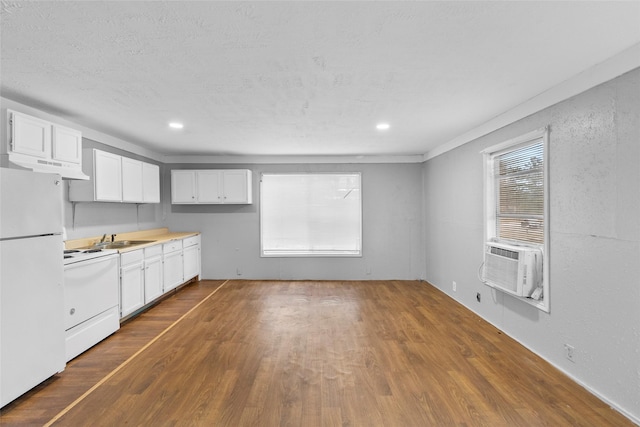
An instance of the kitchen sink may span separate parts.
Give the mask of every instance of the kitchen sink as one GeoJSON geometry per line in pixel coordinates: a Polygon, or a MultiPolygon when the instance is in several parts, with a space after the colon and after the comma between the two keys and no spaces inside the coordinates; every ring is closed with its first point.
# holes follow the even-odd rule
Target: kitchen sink
{"type": "Polygon", "coordinates": [[[106,242],[98,243],[92,246],[92,248],[109,249],[121,249],[139,245],[151,243],[156,242],[153,240],[125,240],[121,241],[111,242],[106,242]]]}

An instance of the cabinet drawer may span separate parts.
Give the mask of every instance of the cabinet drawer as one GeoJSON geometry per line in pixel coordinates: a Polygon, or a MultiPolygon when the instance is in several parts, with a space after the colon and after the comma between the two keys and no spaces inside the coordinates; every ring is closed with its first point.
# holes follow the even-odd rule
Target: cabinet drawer
{"type": "Polygon", "coordinates": [[[162,245],[156,245],[145,248],[144,249],[144,254],[145,258],[147,258],[161,255],[162,253],[162,245]]]}
{"type": "Polygon", "coordinates": [[[176,241],[172,241],[168,243],[163,244],[163,253],[165,254],[181,250],[182,248],[182,243],[181,239],[176,241]]]}
{"type": "Polygon", "coordinates": [[[183,246],[184,248],[199,244],[200,242],[200,235],[196,235],[198,236],[194,236],[183,239],[183,246]]]}
{"type": "Polygon", "coordinates": [[[123,253],[121,253],[120,258],[121,262],[121,266],[125,266],[131,264],[142,261],[144,256],[143,250],[138,250],[129,252],[123,253]]]}

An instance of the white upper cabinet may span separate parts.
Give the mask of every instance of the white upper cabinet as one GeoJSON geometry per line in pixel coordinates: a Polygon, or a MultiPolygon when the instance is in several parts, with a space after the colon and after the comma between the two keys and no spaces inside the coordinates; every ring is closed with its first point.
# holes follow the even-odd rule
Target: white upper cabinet
{"type": "Polygon", "coordinates": [[[46,120],[10,110],[7,110],[10,130],[9,134],[10,142],[8,148],[8,160],[12,163],[36,172],[53,173],[58,173],[64,178],[87,180],[87,176],[82,173],[82,135],[80,131],[52,123],[46,120]]]}
{"type": "Polygon", "coordinates": [[[142,162],[142,177],[143,199],[143,203],[160,203],[160,191],[159,166],[157,165],[142,162]]]}
{"type": "Polygon", "coordinates": [[[95,194],[94,201],[109,201],[118,202],[122,201],[122,176],[121,157],[114,154],[97,150],[94,150],[94,169],[92,179],[94,184],[95,194]]]}
{"type": "Polygon", "coordinates": [[[197,193],[197,203],[208,204],[223,203],[223,186],[221,173],[217,170],[202,170],[196,171],[197,193]]]}
{"type": "Polygon", "coordinates": [[[122,201],[134,203],[143,201],[143,171],[142,162],[140,161],[124,157],[121,157],[122,169],[122,201]]]}
{"type": "Polygon", "coordinates": [[[171,183],[172,203],[179,203],[186,204],[197,203],[196,196],[196,172],[187,170],[171,170],[171,183]]]}
{"type": "Polygon", "coordinates": [[[52,147],[52,159],[63,161],[80,165],[82,161],[82,133],[74,129],[55,125],[53,128],[52,147]]]}
{"type": "Polygon", "coordinates": [[[70,181],[69,186],[69,201],[78,201],[120,202],[129,203],[160,203],[159,166],[151,164],[95,149],[83,150],[83,162],[85,166],[85,171],[90,177],[92,181],[84,182],[70,181]]]}
{"type": "Polygon", "coordinates": [[[52,123],[35,117],[13,112],[11,120],[12,137],[11,151],[21,154],[45,159],[50,157],[51,147],[52,123]]]}
{"type": "Polygon", "coordinates": [[[245,204],[252,204],[251,179],[251,171],[247,170],[222,170],[224,188],[223,201],[222,203],[245,204]]]}
{"type": "Polygon", "coordinates": [[[234,170],[175,170],[171,171],[172,193],[172,204],[252,204],[252,174],[250,170],[232,169],[234,170]]]}

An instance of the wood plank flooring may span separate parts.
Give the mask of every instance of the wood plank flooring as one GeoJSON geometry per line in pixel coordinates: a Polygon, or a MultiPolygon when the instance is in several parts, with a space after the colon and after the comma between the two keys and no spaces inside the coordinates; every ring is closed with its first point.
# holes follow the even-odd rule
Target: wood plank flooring
{"type": "Polygon", "coordinates": [[[399,281],[340,282],[336,281],[229,281],[205,281],[192,285],[125,325],[121,331],[70,363],[65,372],[1,410],[0,424],[73,426],[90,425],[115,426],[479,426],[632,426],[632,423],[532,353],[436,289],[423,282],[399,281]],[[72,407],[68,406],[94,385],[99,384],[72,407]]]}
{"type": "Polygon", "coordinates": [[[65,371],[51,378],[13,402],[0,409],[0,426],[41,426],[45,424],[72,402],[79,397],[148,343],[170,326],[224,282],[225,281],[204,281],[188,284],[158,304],[124,325],[116,333],[73,360],[67,363],[65,371]]]}

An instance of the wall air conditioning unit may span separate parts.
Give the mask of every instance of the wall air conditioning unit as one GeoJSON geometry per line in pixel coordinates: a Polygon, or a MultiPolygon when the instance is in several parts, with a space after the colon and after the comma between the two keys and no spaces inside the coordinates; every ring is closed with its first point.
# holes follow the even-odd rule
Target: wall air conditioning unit
{"type": "Polygon", "coordinates": [[[482,281],[487,285],[519,297],[530,297],[537,288],[542,286],[542,272],[543,258],[541,249],[492,242],[485,243],[484,264],[482,271],[482,281]]]}

